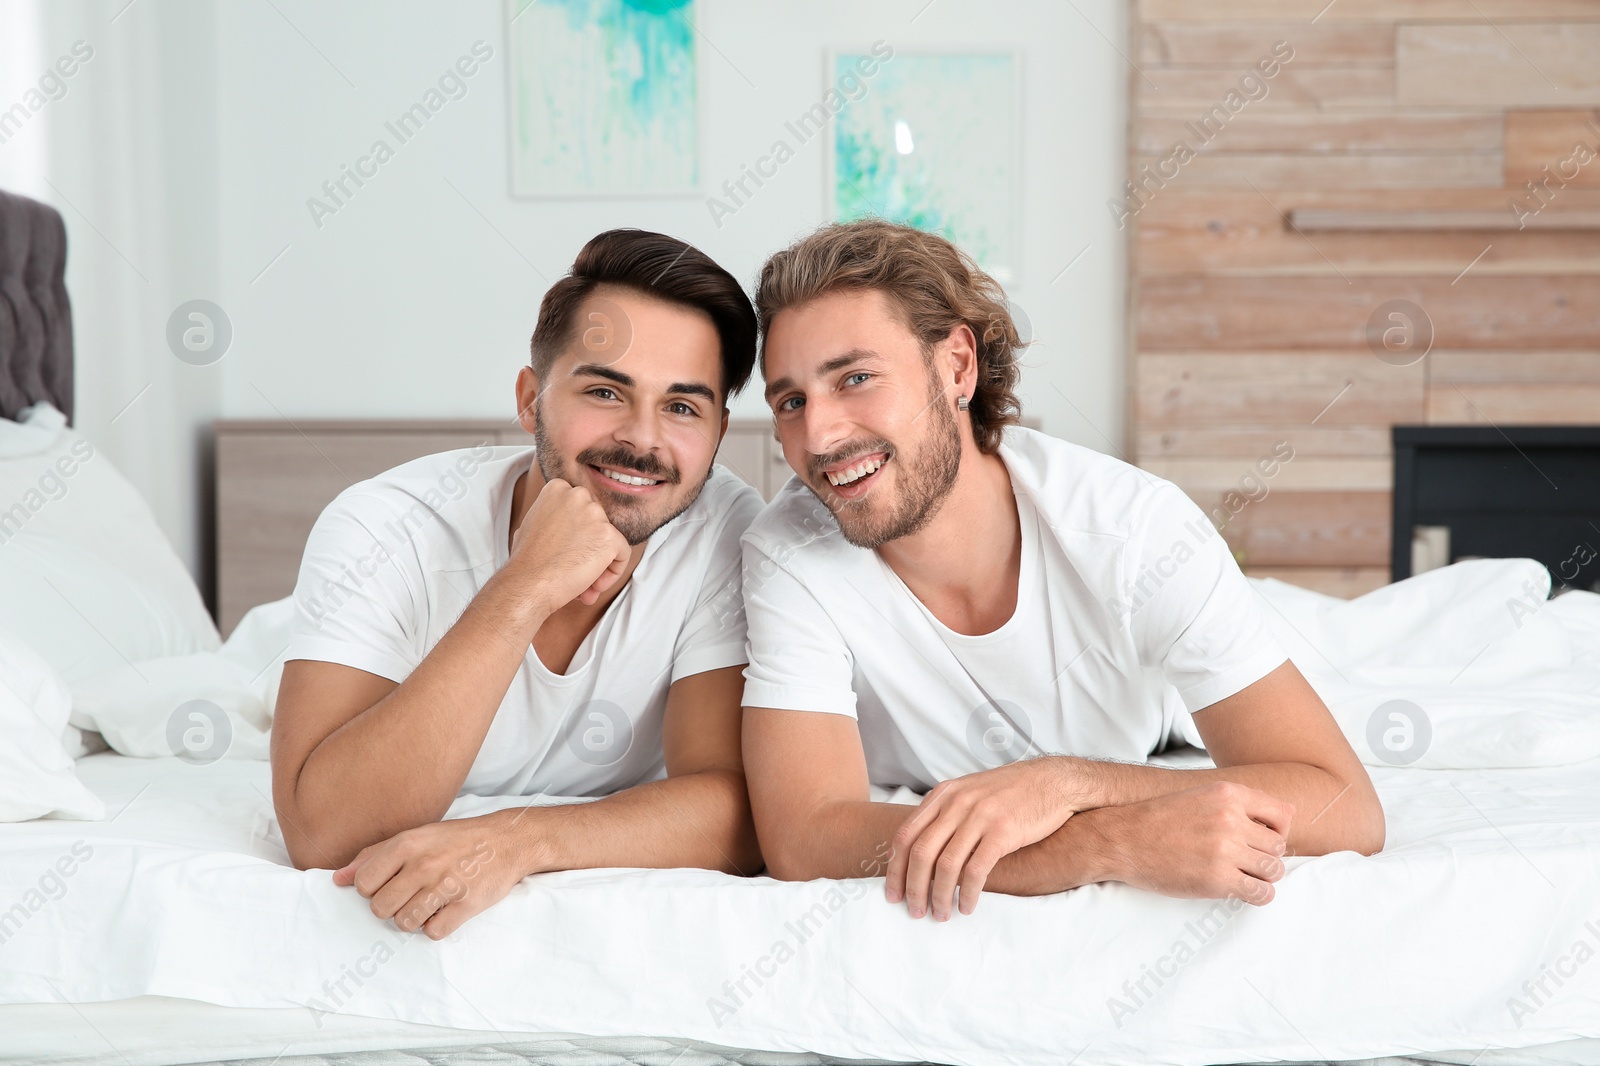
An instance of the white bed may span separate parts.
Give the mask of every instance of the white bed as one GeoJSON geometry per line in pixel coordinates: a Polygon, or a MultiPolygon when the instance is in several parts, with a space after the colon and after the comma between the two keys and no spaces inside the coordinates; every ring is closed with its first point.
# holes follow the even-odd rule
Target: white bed
{"type": "MultiPolygon", "coordinates": [[[[0,827],[0,899],[20,899],[63,854],[92,849],[53,898],[1,944],[0,1055],[6,1061],[164,1063],[376,1049],[519,1043],[550,1034],[666,1038],[841,1057],[964,1062],[1062,1063],[1175,1063],[1360,1059],[1398,1052],[1469,1063],[1482,1048],[1533,1048],[1600,1035],[1600,965],[1582,966],[1519,1026],[1506,1001],[1575,943],[1600,939],[1600,762],[1539,769],[1470,771],[1373,770],[1390,817],[1390,846],[1370,860],[1349,853],[1295,862],[1273,905],[1229,915],[1210,902],[1168,900],[1111,884],[1038,900],[988,896],[976,915],[940,927],[882,903],[880,882],[787,884],[700,872],[597,871],[536,877],[446,942],[402,938],[324,872],[290,870],[267,798],[267,764],[227,759],[207,765],[100,753],[79,761],[79,775],[109,809],[105,822],[45,820],[0,827]],[[1208,911],[1219,931],[1119,1028],[1107,1004],[1160,958],[1208,911]],[[799,950],[747,997],[729,997],[726,987],[786,938],[799,950]],[[374,973],[341,989],[325,985],[357,969],[374,973]],[[727,1018],[707,1008],[713,998],[736,1009],[727,1018]],[[377,944],[395,944],[393,957],[378,965],[377,944]]],[[[1600,1062],[1600,1039],[1573,1046],[1476,1056],[1480,1063],[1600,1062]]]]}
{"type": "MultiPolygon", "coordinates": [[[[268,798],[267,731],[288,614],[279,604],[257,609],[221,646],[192,586],[141,504],[102,458],[92,458],[0,548],[0,740],[0,962],[0,1062],[169,1063],[358,1054],[357,1063],[435,1061],[696,1064],[786,1061],[773,1053],[898,1061],[1139,1066],[1380,1059],[1384,1056],[1478,1064],[1600,1063],[1600,595],[1574,592],[1547,601],[1548,572],[1526,559],[1462,563],[1344,602],[1269,581],[1256,583],[1287,646],[1371,768],[1390,821],[1384,852],[1294,859],[1270,906],[1175,900],[1108,883],[1040,899],[986,895],[976,914],[936,925],[883,902],[880,881],[788,883],[694,871],[599,870],[533,876],[445,942],[398,934],[325,872],[290,868],[268,798]],[[189,745],[187,700],[210,700],[209,740],[189,745]],[[1397,704],[1414,712],[1404,751],[1390,750],[1386,723],[1397,704]],[[83,737],[104,737],[116,751],[70,757],[83,737]]],[[[463,798],[452,815],[528,800],[463,798]]],[[[0,472],[26,487],[38,478],[6,458],[0,472]]]]}

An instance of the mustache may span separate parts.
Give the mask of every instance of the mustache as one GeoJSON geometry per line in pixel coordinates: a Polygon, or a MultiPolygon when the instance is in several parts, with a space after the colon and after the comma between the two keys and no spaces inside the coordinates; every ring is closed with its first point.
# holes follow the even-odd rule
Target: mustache
{"type": "Polygon", "coordinates": [[[823,469],[854,456],[883,452],[888,458],[893,458],[896,453],[894,447],[887,441],[881,438],[853,441],[822,455],[812,456],[808,461],[808,472],[812,480],[824,479],[823,469]]]}
{"type": "Polygon", "coordinates": [[[585,465],[626,469],[671,484],[678,484],[682,478],[676,467],[669,467],[651,454],[637,455],[621,447],[587,449],[578,455],[577,461],[585,465]]]}

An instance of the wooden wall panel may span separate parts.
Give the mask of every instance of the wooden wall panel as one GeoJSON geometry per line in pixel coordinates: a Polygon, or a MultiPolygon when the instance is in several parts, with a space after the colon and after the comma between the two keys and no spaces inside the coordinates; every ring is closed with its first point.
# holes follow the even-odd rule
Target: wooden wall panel
{"type": "Polygon", "coordinates": [[[1402,22],[1445,21],[1464,22],[1507,19],[1600,20],[1594,0],[1334,0],[1138,0],[1139,18],[1148,23],[1168,21],[1248,21],[1310,23],[1385,20],[1402,22]]]}
{"type": "Polygon", "coordinates": [[[1435,351],[1427,359],[1430,388],[1437,388],[1452,384],[1564,382],[1571,384],[1600,385],[1600,348],[1592,350],[1542,352],[1534,351],[1435,351]]]}
{"type": "Polygon", "coordinates": [[[1141,418],[1134,449],[1141,458],[1241,456],[1269,454],[1278,441],[1287,439],[1286,430],[1292,430],[1293,446],[1297,456],[1359,456],[1388,458],[1391,454],[1392,442],[1388,426],[1326,424],[1321,420],[1311,425],[1259,425],[1238,421],[1218,426],[1188,424],[1165,418],[1141,418]]]}
{"type": "Polygon", "coordinates": [[[1391,428],[1398,423],[1600,423],[1600,36],[1600,1],[1571,0],[1138,0],[1131,29],[1129,177],[1141,190],[1114,210],[1130,237],[1129,442],[1135,462],[1179,485],[1209,511],[1240,496],[1241,480],[1282,441],[1295,449],[1269,480],[1270,493],[1225,517],[1223,533],[1246,570],[1348,598],[1386,581],[1390,533],[1391,428]],[[1392,299],[1423,307],[1432,347],[1409,366],[1391,366],[1369,342],[1369,319],[1392,299]],[[1243,105],[1226,97],[1278,40],[1293,46],[1294,56],[1243,105]],[[1166,163],[1180,144],[1196,154],[1176,169],[1166,163]]]}
{"type": "Polygon", "coordinates": [[[1381,362],[1368,353],[1294,352],[1215,353],[1211,352],[1147,353],[1141,354],[1135,368],[1135,410],[1137,423],[1164,428],[1175,425],[1237,425],[1253,427],[1363,426],[1422,420],[1426,374],[1422,362],[1401,368],[1381,362]]]}
{"type": "MultiPolygon", "coordinates": [[[[1143,118],[1137,125],[1135,151],[1141,155],[1167,156],[1180,140],[1198,152],[1349,153],[1384,153],[1404,155],[1499,153],[1509,128],[1499,112],[1454,112],[1428,116],[1368,111],[1301,113],[1280,111],[1240,112],[1237,122],[1231,121],[1218,133],[1197,128],[1198,115],[1160,115],[1143,118]]],[[[1564,117],[1587,112],[1557,112],[1564,117]]]]}
{"type": "MultiPolygon", "coordinates": [[[[1504,121],[1505,185],[1515,190],[1531,180],[1541,186],[1540,196],[1550,196],[1552,204],[1567,188],[1600,188],[1600,110],[1514,111],[1506,112],[1504,121]]],[[[1600,54],[1594,60],[1600,65],[1600,54]]]]}
{"type": "MultiPolygon", "coordinates": [[[[1395,101],[1394,74],[1392,67],[1305,67],[1291,63],[1269,82],[1267,96],[1249,103],[1234,119],[1255,113],[1286,110],[1314,112],[1337,109],[1367,109],[1392,107],[1395,101]]],[[[1185,67],[1154,70],[1133,78],[1137,106],[1153,113],[1177,114],[1191,119],[1222,103],[1229,92],[1237,89],[1244,67],[1227,68],[1185,67]]]]}
{"type": "Polygon", "coordinates": [[[1369,317],[1381,304],[1402,299],[1424,309],[1433,326],[1435,348],[1592,348],[1600,334],[1600,276],[1474,276],[1470,274],[1453,281],[1443,277],[1376,278],[1360,277],[1232,277],[1144,278],[1139,285],[1138,343],[1143,350],[1212,349],[1365,349],[1369,317]]]}
{"type": "Polygon", "coordinates": [[[1427,421],[1432,424],[1592,424],[1600,420],[1600,385],[1575,385],[1568,383],[1539,384],[1450,385],[1428,390],[1427,421]]]}
{"type": "Polygon", "coordinates": [[[1312,23],[1300,20],[1275,22],[1245,21],[1171,22],[1144,25],[1138,41],[1138,62],[1145,68],[1178,65],[1245,67],[1253,64],[1282,40],[1293,49],[1291,63],[1303,65],[1393,65],[1396,26],[1390,21],[1312,23]]]}
{"type": "Polygon", "coordinates": [[[1273,482],[1266,497],[1243,503],[1237,495],[1230,503],[1238,512],[1230,514],[1229,502],[1217,493],[1195,493],[1195,500],[1207,513],[1221,517],[1223,535],[1243,566],[1304,566],[1387,567],[1390,541],[1390,497],[1388,491],[1297,491],[1273,482]]]}
{"type": "Polygon", "coordinates": [[[1396,34],[1396,99],[1405,106],[1481,104],[1506,107],[1600,106],[1600,79],[1596,57],[1600,55],[1600,23],[1523,22],[1487,23],[1479,15],[1462,24],[1400,25],[1396,34]]]}
{"type": "MultiPolygon", "coordinates": [[[[1277,465],[1269,484],[1272,488],[1283,491],[1389,490],[1393,483],[1391,462],[1383,459],[1311,458],[1298,457],[1277,465]]],[[[1259,481],[1257,464],[1266,460],[1262,457],[1147,459],[1141,465],[1150,472],[1179,486],[1192,496],[1233,491],[1250,492],[1252,481],[1259,481]]],[[[1286,428],[1281,438],[1292,445],[1293,428],[1286,428]]]]}
{"type": "MultiPolygon", "coordinates": [[[[1426,188],[1441,184],[1500,188],[1505,168],[1499,153],[1436,154],[1416,155],[1384,154],[1352,156],[1303,154],[1216,152],[1202,154],[1182,165],[1178,179],[1186,186],[1236,186],[1268,189],[1345,188],[1357,183],[1369,188],[1426,188]]],[[[1147,173],[1140,168],[1147,165],[1159,177],[1165,155],[1134,158],[1135,182],[1147,173]]]]}
{"type": "MultiPolygon", "coordinates": [[[[1365,231],[1331,232],[1290,228],[1284,218],[1289,212],[1311,208],[1374,208],[1393,196],[1388,190],[1272,190],[1270,199],[1257,189],[1223,189],[1178,183],[1157,192],[1138,213],[1138,256],[1143,277],[1194,275],[1323,275],[1335,277],[1434,274],[1452,280],[1471,264],[1472,276],[1600,274],[1600,230],[1529,229],[1488,232],[1426,230],[1405,232],[1365,231]]],[[[1436,210],[1480,210],[1514,221],[1507,190],[1428,189],[1406,197],[1436,210]]],[[[1600,190],[1572,189],[1563,193],[1563,206],[1600,210],[1600,190]]]]}

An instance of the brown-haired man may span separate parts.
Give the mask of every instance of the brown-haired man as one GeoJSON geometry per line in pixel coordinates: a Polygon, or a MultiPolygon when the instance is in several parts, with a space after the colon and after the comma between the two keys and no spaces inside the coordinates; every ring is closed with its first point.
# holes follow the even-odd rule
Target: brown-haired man
{"type": "Polygon", "coordinates": [[[787,880],[885,874],[888,899],[941,920],[973,908],[982,889],[1035,895],[1111,879],[1171,895],[1269,901],[1284,870],[1280,855],[1381,849],[1385,819],[1367,774],[1325,707],[1274,639],[1260,604],[1215,529],[1179,489],[1126,463],[1018,426],[1016,335],[999,286],[945,239],[877,220],[827,226],[767,261],[757,291],[766,392],[786,458],[796,474],[746,533],[744,592],[750,644],[745,693],[744,753],[754,815],[769,872],[787,880]],[[1176,737],[1204,744],[1217,769],[1180,770],[1139,764],[1176,737]],[[927,793],[918,808],[871,800],[873,787],[927,793]]]}
{"type": "Polygon", "coordinates": [[[702,253],[677,239],[634,229],[595,236],[543,298],[530,358],[515,382],[519,416],[536,447],[486,447],[425,457],[345,490],[323,513],[309,539],[296,592],[297,620],[278,699],[273,737],[274,800],[290,856],[299,868],[336,867],[335,882],[356,886],[378,916],[438,939],[500,899],[527,873],[570,868],[696,866],[751,873],[760,865],[741,768],[738,732],[745,634],[738,593],[741,535],[761,504],[753,488],[711,464],[727,423],[726,398],[744,385],[753,367],[757,322],[739,282],[702,253]],[[588,804],[523,808],[441,821],[459,794],[605,796],[588,804]]]}

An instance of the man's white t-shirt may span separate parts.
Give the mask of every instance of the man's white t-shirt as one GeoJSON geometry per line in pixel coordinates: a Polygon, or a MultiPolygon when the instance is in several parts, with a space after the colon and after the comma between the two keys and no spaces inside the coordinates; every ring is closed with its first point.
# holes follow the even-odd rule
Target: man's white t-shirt
{"type": "Polygon", "coordinates": [[[1122,461],[1022,427],[1008,427],[999,453],[1010,474],[1022,533],[1017,609],[1001,628],[978,637],[955,633],[939,621],[876,553],[847,543],[830,512],[797,477],[790,480],[744,536],[744,593],[749,639],[744,705],[847,715],[857,719],[872,784],[925,791],[941,781],[1045,752],[1142,762],[1171,741],[1201,742],[1189,715],[1243,689],[1287,660],[1258,599],[1214,525],[1178,487],[1122,461]]]}
{"type": "MultiPolygon", "coordinates": [[[[661,726],[670,685],[683,677],[745,663],[746,632],[740,592],[740,537],[762,505],[757,491],[721,466],[716,468],[691,507],[653,534],[628,582],[584,639],[564,675],[551,672],[529,646],[462,786],[463,794],[599,796],[665,776],[661,726]]],[[[508,561],[512,497],[516,480],[535,462],[532,448],[481,446],[417,459],[345,490],[323,512],[309,537],[294,596],[296,622],[286,657],[342,663],[401,683],[443,637],[483,586],[508,561]]]]}

